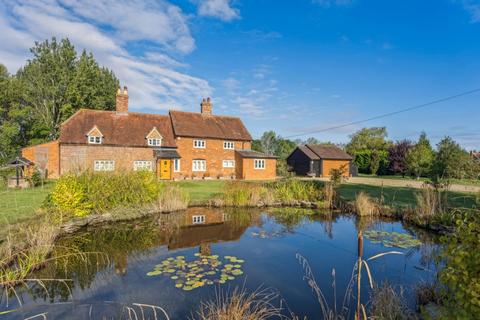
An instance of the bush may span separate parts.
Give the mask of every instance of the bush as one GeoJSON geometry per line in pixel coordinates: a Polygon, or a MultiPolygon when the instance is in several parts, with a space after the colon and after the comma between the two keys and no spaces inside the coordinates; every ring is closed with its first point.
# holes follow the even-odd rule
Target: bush
{"type": "Polygon", "coordinates": [[[315,182],[309,181],[304,181],[293,179],[290,179],[274,183],[275,196],[277,200],[285,204],[291,204],[298,201],[307,201],[314,202],[320,199],[321,192],[318,186],[315,182]]]}
{"type": "Polygon", "coordinates": [[[456,232],[442,239],[444,246],[440,255],[440,261],[445,263],[444,267],[440,272],[440,281],[445,286],[442,294],[444,307],[442,312],[445,319],[476,319],[480,313],[480,250],[480,217],[477,212],[473,214],[465,214],[457,218],[456,225],[456,232]]]}
{"type": "Polygon", "coordinates": [[[165,210],[169,208],[184,208],[188,202],[188,198],[183,194],[179,188],[173,188],[159,181],[153,173],[144,171],[136,172],[114,173],[94,173],[87,171],[76,175],[72,174],[63,176],[58,180],[45,205],[56,210],[62,215],[78,217],[83,217],[93,213],[105,213],[117,208],[141,208],[149,205],[152,209],[165,210]]]}

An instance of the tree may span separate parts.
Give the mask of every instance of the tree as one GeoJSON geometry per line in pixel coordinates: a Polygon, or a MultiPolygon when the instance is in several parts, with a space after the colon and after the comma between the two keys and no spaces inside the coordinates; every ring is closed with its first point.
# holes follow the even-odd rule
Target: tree
{"type": "Polygon", "coordinates": [[[390,146],[388,150],[388,163],[389,161],[388,171],[393,174],[401,174],[403,178],[407,172],[407,163],[406,158],[409,151],[412,147],[412,143],[407,140],[402,140],[390,146]]]}
{"type": "Polygon", "coordinates": [[[367,150],[387,150],[391,142],[387,140],[387,131],[385,127],[373,127],[371,128],[364,128],[351,135],[351,140],[346,146],[346,150],[349,154],[353,155],[357,152],[367,150]]]}
{"type": "Polygon", "coordinates": [[[112,109],[115,103],[115,93],[119,83],[113,73],[107,69],[99,67],[92,54],[87,55],[84,51],[79,59],[74,47],[67,38],[57,42],[56,37],[41,43],[36,42],[31,51],[33,58],[27,62],[26,66],[19,70],[17,76],[24,86],[22,98],[26,107],[31,108],[38,124],[44,128],[46,132],[43,140],[52,140],[58,138],[60,124],[80,108],[112,109]]]}
{"type": "Polygon", "coordinates": [[[78,58],[74,47],[67,38],[59,41],[52,37],[52,41],[37,42],[31,50],[33,57],[14,75],[9,75],[6,68],[0,64],[0,163],[14,156],[20,148],[30,144],[36,144],[58,138],[60,124],[80,108],[111,110],[115,107],[115,95],[119,82],[112,71],[99,66],[92,54],[88,54],[84,51],[78,58]]]}
{"type": "Polygon", "coordinates": [[[408,151],[406,158],[406,163],[408,172],[413,175],[418,179],[419,177],[428,175],[431,169],[434,157],[434,152],[427,137],[425,132],[422,132],[417,143],[408,151]]]}
{"type": "Polygon", "coordinates": [[[459,179],[466,178],[473,164],[473,161],[468,152],[461,148],[461,146],[450,137],[446,137],[438,143],[436,156],[433,165],[432,175],[435,177],[446,179],[458,178],[459,179]]]}
{"type": "Polygon", "coordinates": [[[385,127],[374,127],[372,128],[363,128],[352,135],[350,141],[345,148],[347,152],[354,157],[354,164],[359,168],[359,172],[375,174],[386,174],[388,163],[388,148],[391,142],[387,140],[387,132],[385,127]]]}

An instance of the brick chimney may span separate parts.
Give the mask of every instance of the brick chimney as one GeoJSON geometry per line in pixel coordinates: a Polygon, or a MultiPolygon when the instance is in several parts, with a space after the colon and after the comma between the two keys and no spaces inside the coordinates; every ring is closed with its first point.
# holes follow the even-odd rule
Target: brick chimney
{"type": "Polygon", "coordinates": [[[127,88],[128,87],[124,86],[123,91],[119,86],[116,96],[116,112],[119,113],[128,113],[128,93],[127,88]]]}
{"type": "Polygon", "coordinates": [[[201,114],[212,114],[212,103],[210,97],[206,98],[208,99],[203,98],[201,104],[200,103],[201,109],[201,114]]]}

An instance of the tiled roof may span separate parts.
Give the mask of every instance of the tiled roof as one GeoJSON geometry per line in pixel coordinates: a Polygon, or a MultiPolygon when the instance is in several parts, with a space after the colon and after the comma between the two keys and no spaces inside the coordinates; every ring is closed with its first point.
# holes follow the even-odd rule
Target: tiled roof
{"type": "Polygon", "coordinates": [[[321,145],[307,144],[306,147],[315,153],[318,157],[322,159],[343,160],[351,160],[354,158],[351,156],[341,149],[335,146],[329,145],[321,145]]]}
{"type": "Polygon", "coordinates": [[[162,147],[176,147],[170,120],[168,116],[130,112],[126,113],[117,113],[114,111],[103,111],[82,109],[75,114],[62,124],[60,139],[61,143],[85,144],[87,141],[86,134],[95,126],[100,130],[103,135],[102,145],[137,146],[147,147],[146,137],[155,126],[162,137],[162,147]]]}
{"type": "Polygon", "coordinates": [[[246,158],[258,158],[262,159],[263,158],[276,159],[277,157],[272,155],[268,155],[263,153],[251,150],[236,150],[236,151],[241,157],[246,158]]]}
{"type": "Polygon", "coordinates": [[[321,158],[316,154],[312,151],[312,150],[305,146],[298,146],[298,150],[299,149],[312,160],[318,160],[321,158]]]}
{"type": "Polygon", "coordinates": [[[214,115],[171,110],[169,114],[171,118],[173,129],[176,136],[206,138],[211,138],[231,140],[236,140],[251,141],[252,137],[240,119],[235,117],[219,116],[214,115]]]}

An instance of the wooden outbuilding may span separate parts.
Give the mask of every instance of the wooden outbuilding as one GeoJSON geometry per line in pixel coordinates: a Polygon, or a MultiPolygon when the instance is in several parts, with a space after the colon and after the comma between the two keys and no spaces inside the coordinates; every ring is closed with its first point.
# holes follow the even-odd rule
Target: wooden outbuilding
{"type": "Polygon", "coordinates": [[[298,146],[287,158],[287,163],[290,168],[290,170],[301,176],[330,177],[332,169],[343,169],[343,176],[347,177],[351,176],[354,170],[352,170],[352,159],[354,158],[341,149],[332,145],[322,145],[308,144],[303,146],[298,146]]]}

